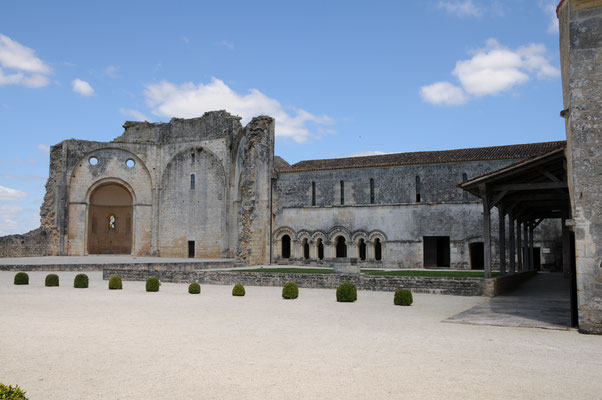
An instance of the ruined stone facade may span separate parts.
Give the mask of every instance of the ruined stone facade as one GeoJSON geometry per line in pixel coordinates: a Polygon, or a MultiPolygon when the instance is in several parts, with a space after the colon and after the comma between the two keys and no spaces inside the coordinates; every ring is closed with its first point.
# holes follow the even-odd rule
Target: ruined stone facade
{"type": "Polygon", "coordinates": [[[42,228],[19,237],[1,238],[7,243],[0,254],[4,256],[47,255],[81,255],[109,253],[182,257],[235,258],[252,265],[269,261],[270,205],[270,189],[273,167],[274,119],[267,117],[256,117],[244,128],[240,123],[240,119],[223,111],[207,113],[199,119],[173,119],[168,123],[126,122],[124,134],[109,143],[67,140],[51,147],[50,175],[46,186],[47,192],[41,210],[42,228]]]}
{"type": "Polygon", "coordinates": [[[558,15],[560,22],[560,43],[564,104],[565,109],[562,114],[566,121],[567,142],[566,157],[572,209],[572,227],[575,238],[575,247],[580,330],[592,333],[602,333],[602,104],[601,100],[602,86],[602,0],[563,0],[558,7],[558,15]]]}

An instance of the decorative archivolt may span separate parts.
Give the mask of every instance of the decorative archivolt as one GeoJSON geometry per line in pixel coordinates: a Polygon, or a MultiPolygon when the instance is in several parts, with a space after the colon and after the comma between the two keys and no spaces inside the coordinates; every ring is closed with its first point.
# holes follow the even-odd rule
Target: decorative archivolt
{"type": "Polygon", "coordinates": [[[301,242],[306,238],[309,243],[312,239],[312,236],[310,232],[306,230],[299,230],[301,231],[297,232],[297,239],[300,243],[301,242]]]}
{"type": "Polygon", "coordinates": [[[315,231],[311,236],[311,240],[315,242],[317,242],[318,239],[322,239],[323,243],[327,241],[327,236],[325,232],[321,231],[315,231]]]}
{"type": "Polygon", "coordinates": [[[351,237],[350,233],[345,227],[341,226],[336,226],[330,230],[328,236],[330,241],[334,242],[338,236],[343,236],[347,242],[349,241],[351,237]]]}
{"type": "Polygon", "coordinates": [[[368,233],[364,231],[358,231],[354,232],[351,238],[351,241],[354,243],[358,243],[360,239],[364,239],[365,242],[368,242],[368,233]]]}
{"type": "Polygon", "coordinates": [[[273,236],[275,240],[279,240],[285,235],[289,235],[289,236],[291,240],[296,240],[296,236],[295,231],[291,228],[287,226],[284,226],[279,228],[274,232],[273,236]]]}
{"type": "Polygon", "coordinates": [[[375,230],[371,231],[368,237],[369,241],[372,242],[376,239],[380,239],[381,243],[386,242],[386,236],[382,231],[378,230],[375,230]]]}

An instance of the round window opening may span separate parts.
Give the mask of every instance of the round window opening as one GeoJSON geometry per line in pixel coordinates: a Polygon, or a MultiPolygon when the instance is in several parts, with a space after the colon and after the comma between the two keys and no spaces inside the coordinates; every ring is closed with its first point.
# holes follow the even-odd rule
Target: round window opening
{"type": "Polygon", "coordinates": [[[98,159],[98,158],[93,156],[89,158],[89,164],[93,166],[97,165],[99,160],[98,159]]]}
{"type": "Polygon", "coordinates": [[[135,163],[136,162],[132,159],[128,159],[126,162],[126,166],[129,168],[130,168],[134,167],[135,163]]]}

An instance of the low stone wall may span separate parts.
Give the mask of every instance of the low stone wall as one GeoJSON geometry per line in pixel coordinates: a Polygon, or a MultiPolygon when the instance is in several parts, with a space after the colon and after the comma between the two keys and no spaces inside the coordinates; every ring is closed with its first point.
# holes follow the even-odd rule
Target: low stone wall
{"type": "Polygon", "coordinates": [[[493,278],[483,280],[483,296],[494,297],[510,292],[515,289],[523,282],[537,274],[537,271],[529,271],[521,272],[510,275],[500,276],[493,278]]]}
{"type": "Polygon", "coordinates": [[[0,258],[33,256],[47,256],[50,252],[50,232],[45,230],[42,228],[38,228],[27,233],[11,235],[0,237],[0,258]]]}
{"type": "Polygon", "coordinates": [[[482,284],[483,280],[479,278],[444,278],[422,277],[382,276],[348,274],[274,273],[234,271],[188,271],[165,269],[131,268],[121,268],[114,266],[106,266],[103,270],[103,279],[107,280],[114,275],[118,275],[125,280],[142,281],[153,275],[165,282],[190,283],[195,282],[206,284],[233,285],[237,283],[252,286],[282,286],[289,281],[294,281],[301,287],[335,289],[342,282],[353,282],[359,290],[384,291],[394,291],[401,288],[408,289],[416,293],[427,293],[469,296],[481,296],[483,292],[482,284]]]}
{"type": "Polygon", "coordinates": [[[203,261],[203,262],[151,263],[121,263],[109,264],[105,263],[75,264],[47,264],[43,265],[37,264],[8,264],[0,265],[0,271],[100,271],[106,269],[131,270],[143,270],[147,271],[164,270],[172,271],[175,273],[188,273],[194,271],[206,269],[231,268],[235,266],[234,261],[203,261]]]}

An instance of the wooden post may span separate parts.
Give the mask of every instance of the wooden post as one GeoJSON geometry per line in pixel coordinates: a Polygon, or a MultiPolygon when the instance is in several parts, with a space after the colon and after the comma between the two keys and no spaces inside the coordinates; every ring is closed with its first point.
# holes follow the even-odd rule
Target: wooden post
{"type": "Polygon", "coordinates": [[[500,258],[499,265],[501,275],[506,275],[506,255],[505,224],[505,215],[504,210],[502,206],[498,206],[499,228],[499,250],[500,258]]]}
{"type": "Polygon", "coordinates": [[[522,247],[521,232],[521,222],[518,218],[516,221],[516,231],[517,239],[516,243],[517,257],[517,270],[518,272],[522,272],[523,268],[522,255],[522,250],[521,252],[522,247]]]}
{"type": "Polygon", "coordinates": [[[523,221],[523,271],[528,271],[530,263],[529,262],[529,233],[527,227],[528,224],[529,226],[529,221],[525,221],[524,223],[523,221]]]}
{"type": "Polygon", "coordinates": [[[484,248],[484,278],[491,278],[491,248],[490,211],[488,195],[486,190],[486,186],[484,184],[480,186],[481,196],[483,203],[483,226],[484,248]]]}
{"type": "Polygon", "coordinates": [[[562,218],[562,230],[563,254],[562,252],[563,258],[563,274],[565,279],[570,278],[571,269],[570,262],[570,235],[569,228],[566,224],[566,218],[562,218]]]}
{"type": "Polygon", "coordinates": [[[535,270],[534,259],[533,234],[534,229],[533,225],[530,225],[529,228],[529,270],[535,270]]]}
{"type": "Polygon", "coordinates": [[[510,274],[514,274],[516,272],[515,261],[515,247],[516,243],[515,234],[514,215],[511,211],[508,216],[509,222],[509,262],[510,274]]]}

